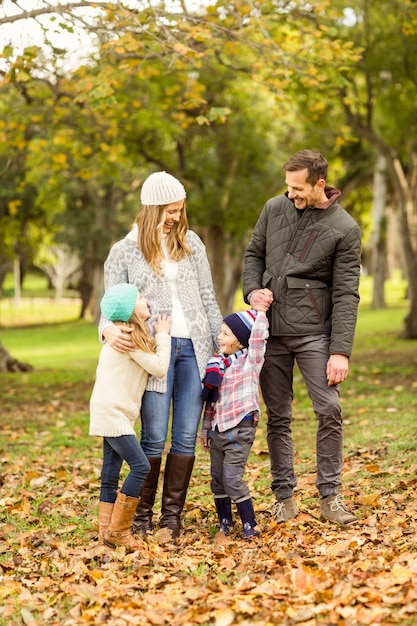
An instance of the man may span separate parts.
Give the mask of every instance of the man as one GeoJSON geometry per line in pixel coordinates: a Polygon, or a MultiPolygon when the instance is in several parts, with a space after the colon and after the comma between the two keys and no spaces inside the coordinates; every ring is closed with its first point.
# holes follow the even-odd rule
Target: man
{"type": "Polygon", "coordinates": [[[296,481],[291,426],[293,391],[293,368],[296,361],[306,383],[318,424],[316,444],[317,470],[316,485],[321,497],[320,504],[321,517],[345,526],[358,520],[345,506],[339,496],[343,458],[342,447],[342,416],[339,385],[346,379],[356,323],[359,300],[358,288],[360,271],[361,233],[358,225],[338,203],[341,192],[326,185],[328,163],[321,153],[311,150],[302,150],[292,156],[285,165],[287,192],[267,201],[255,227],[245,254],[243,289],[245,300],[254,309],[268,307],[270,332],[260,384],[268,415],[267,436],[271,467],[272,489],[277,499],[275,513],[278,523],[298,516],[298,508],[293,496],[296,481]]]}

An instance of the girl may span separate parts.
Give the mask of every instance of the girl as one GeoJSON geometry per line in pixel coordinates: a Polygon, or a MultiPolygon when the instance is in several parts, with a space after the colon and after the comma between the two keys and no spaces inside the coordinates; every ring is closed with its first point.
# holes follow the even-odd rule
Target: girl
{"type": "Polygon", "coordinates": [[[146,322],[151,315],[147,301],[133,284],[121,283],[107,290],[100,304],[103,315],[114,322],[126,324],[131,330],[130,336],[135,346],[135,350],[124,353],[117,352],[108,344],[103,345],[100,355],[96,375],[96,379],[90,402],[90,436],[103,436],[103,460],[99,507],[99,541],[111,547],[122,546],[135,550],[140,547],[131,532],[132,519],[139,501],[139,494],[150,468],[149,462],[136,437],[134,426],[140,411],[142,397],[150,374],[158,378],[166,376],[171,354],[171,340],[169,334],[172,323],[170,316],[158,314],[154,323],[155,337],[152,336],[146,322]],[[119,493],[118,486],[123,459],[128,463],[130,470],[119,493]]]}

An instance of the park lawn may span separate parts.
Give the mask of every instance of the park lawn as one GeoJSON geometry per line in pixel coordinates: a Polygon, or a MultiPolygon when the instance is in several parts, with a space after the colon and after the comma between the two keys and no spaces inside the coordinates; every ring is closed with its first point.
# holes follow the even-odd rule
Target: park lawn
{"type": "Polygon", "coordinates": [[[321,521],[315,486],[315,421],[301,376],[295,371],[294,432],[298,487],[295,495],[302,511],[297,519],[280,526],[273,520],[264,410],[247,471],[261,536],[258,540],[242,541],[239,522],[230,539],[216,535],[216,518],[210,493],[208,457],[199,448],[185,509],[183,534],[176,544],[156,532],[137,554],[127,555],[97,546],[95,524],[101,462],[101,440],[88,437],[88,406],[99,350],[96,326],[79,321],[44,326],[2,330],[1,339],[12,355],[35,366],[33,372],[1,374],[0,461],[0,518],[0,626],[105,624],[116,626],[132,624],[213,625],[231,624],[288,625],[417,624],[417,519],[416,479],[417,342],[397,339],[406,308],[390,308],[379,312],[361,308],[349,377],[342,387],[345,428],[345,455],[342,494],[361,521],[348,531],[321,521]]]}

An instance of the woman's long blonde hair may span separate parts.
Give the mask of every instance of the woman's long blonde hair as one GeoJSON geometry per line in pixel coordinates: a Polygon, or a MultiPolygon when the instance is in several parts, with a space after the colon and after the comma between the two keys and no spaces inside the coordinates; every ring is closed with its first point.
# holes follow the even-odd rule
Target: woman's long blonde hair
{"type": "MultiPolygon", "coordinates": [[[[123,324],[128,326],[133,329],[130,335],[135,345],[135,347],[145,352],[152,353],[156,353],[156,342],[155,338],[151,333],[145,321],[134,312],[133,312],[128,322],[123,324]]],[[[122,322],[117,323],[122,325],[122,322]]]]}
{"type": "MultiPolygon", "coordinates": [[[[136,219],[136,223],[138,227],[138,246],[152,270],[157,274],[161,274],[161,265],[164,258],[162,247],[162,242],[163,228],[166,205],[144,205],[141,210],[136,219]]],[[[186,205],[184,200],[184,206],[181,212],[181,216],[180,221],[175,223],[166,239],[166,244],[170,258],[174,261],[180,261],[187,255],[191,256],[191,250],[186,241],[186,235],[188,228],[188,222],[186,214],[186,205]]]]}

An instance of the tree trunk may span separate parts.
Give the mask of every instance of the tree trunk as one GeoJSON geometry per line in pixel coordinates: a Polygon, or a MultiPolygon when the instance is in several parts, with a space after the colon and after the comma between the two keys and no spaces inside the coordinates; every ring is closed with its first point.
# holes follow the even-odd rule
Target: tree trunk
{"type": "Polygon", "coordinates": [[[21,301],[21,280],[20,263],[20,259],[17,255],[14,260],[13,266],[14,270],[13,272],[14,278],[14,300],[15,306],[19,306],[21,301]]]}
{"type": "Polygon", "coordinates": [[[399,225],[399,236],[405,276],[408,282],[408,290],[410,305],[409,311],[404,321],[401,336],[406,339],[417,339],[417,254],[414,248],[417,248],[417,237],[414,231],[415,223],[414,199],[417,195],[417,178],[414,174],[417,170],[417,155],[410,150],[409,157],[408,176],[397,154],[371,127],[364,125],[360,119],[345,106],[348,121],[360,136],[374,146],[378,152],[385,157],[388,169],[395,191],[395,199],[393,208],[397,217],[399,225]]]}
{"type": "Polygon", "coordinates": [[[417,255],[414,251],[411,237],[409,220],[408,216],[411,212],[410,205],[412,201],[410,197],[405,206],[400,206],[398,214],[400,238],[402,243],[401,248],[404,261],[405,272],[408,285],[408,295],[410,307],[406,317],[403,321],[403,325],[401,331],[401,337],[407,339],[417,339],[417,255]]]}
{"type": "Polygon", "coordinates": [[[406,278],[408,282],[408,294],[410,305],[409,311],[403,322],[403,326],[401,332],[402,337],[408,339],[417,339],[417,254],[415,250],[417,247],[416,236],[413,232],[414,203],[413,199],[416,197],[417,189],[417,180],[408,181],[401,164],[398,158],[394,158],[392,166],[396,176],[395,180],[398,198],[397,216],[399,224],[399,233],[401,244],[401,250],[406,278]]]}
{"type": "Polygon", "coordinates": [[[80,319],[93,320],[90,304],[93,291],[94,271],[94,264],[90,259],[86,259],[82,265],[81,274],[79,285],[79,290],[82,302],[80,315],[80,319]]]}
{"type": "Polygon", "coordinates": [[[97,325],[99,322],[101,313],[100,308],[100,302],[104,293],[104,267],[102,263],[96,265],[93,271],[93,284],[89,302],[85,312],[86,319],[92,319],[97,325]]]}
{"type": "Polygon", "coordinates": [[[241,282],[243,270],[244,256],[248,241],[246,240],[239,242],[235,241],[233,245],[233,255],[227,255],[225,267],[226,267],[224,287],[223,288],[223,292],[225,295],[226,309],[227,313],[234,311],[235,298],[238,287],[243,300],[241,282]]]}
{"type": "Polygon", "coordinates": [[[221,225],[212,225],[206,228],[203,235],[206,248],[207,256],[211,269],[214,287],[218,304],[223,315],[227,315],[227,298],[224,292],[225,274],[225,242],[224,229],[221,225]]]}
{"type": "Polygon", "coordinates": [[[384,156],[379,154],[375,168],[374,175],[373,208],[372,260],[373,294],[371,308],[376,309],[385,308],[384,284],[386,276],[386,222],[385,213],[386,191],[386,160],[384,156]]]}
{"type": "Polygon", "coordinates": [[[0,372],[4,373],[7,372],[11,372],[32,371],[33,367],[27,363],[20,362],[13,358],[7,351],[0,342],[0,372]]]}
{"type": "Polygon", "coordinates": [[[234,310],[235,295],[241,280],[243,269],[243,258],[246,245],[244,241],[240,244],[235,239],[233,243],[233,254],[230,254],[224,230],[221,226],[213,225],[204,230],[204,242],[206,247],[207,255],[212,272],[213,282],[217,300],[222,313],[225,316],[234,310]]]}

